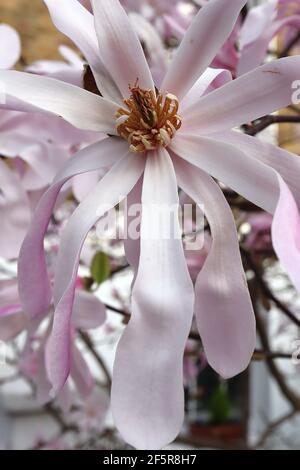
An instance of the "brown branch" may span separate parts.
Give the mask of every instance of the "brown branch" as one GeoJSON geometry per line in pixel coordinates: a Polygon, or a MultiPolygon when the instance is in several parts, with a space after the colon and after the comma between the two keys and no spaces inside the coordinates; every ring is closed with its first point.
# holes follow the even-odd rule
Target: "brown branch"
{"type": "Polygon", "coordinates": [[[268,115],[264,117],[256,124],[254,124],[250,126],[247,126],[245,133],[246,134],[251,136],[255,136],[256,135],[260,132],[264,130],[271,125],[275,124],[284,123],[300,123],[300,116],[282,115],[268,115]]]}
{"type": "Polygon", "coordinates": [[[299,42],[300,38],[300,30],[294,37],[287,45],[280,54],[279,57],[280,58],[282,58],[288,56],[291,51],[295,45],[299,42]]]}
{"type": "Polygon", "coordinates": [[[241,247],[241,251],[244,258],[248,266],[253,272],[255,276],[256,281],[262,293],[278,307],[283,314],[289,318],[289,320],[300,328],[300,320],[291,312],[287,306],[283,303],[275,296],[262,277],[259,269],[254,262],[251,255],[248,251],[241,247]]]}
{"type": "MultiPolygon", "coordinates": [[[[300,410],[300,398],[287,384],[283,375],[280,370],[271,357],[266,357],[266,364],[271,374],[275,380],[278,386],[282,393],[285,397],[290,403],[295,410],[300,410]]],[[[254,303],[255,314],[256,312],[256,317],[257,329],[259,334],[263,349],[269,352],[271,351],[270,348],[269,339],[265,327],[264,322],[261,317],[259,313],[256,305],[254,303]]]]}
{"type": "Polygon", "coordinates": [[[273,434],[275,430],[287,421],[288,421],[292,418],[297,414],[297,410],[293,410],[278,419],[270,423],[262,434],[257,442],[253,445],[253,449],[256,449],[263,446],[269,437],[273,434]]]}

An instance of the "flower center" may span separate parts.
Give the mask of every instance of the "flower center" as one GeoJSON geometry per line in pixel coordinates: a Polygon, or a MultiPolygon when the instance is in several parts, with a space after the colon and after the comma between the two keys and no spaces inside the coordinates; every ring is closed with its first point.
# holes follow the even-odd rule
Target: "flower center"
{"type": "Polygon", "coordinates": [[[169,145],[176,132],[181,126],[181,117],[177,114],[179,106],[178,98],[171,94],[164,95],[160,93],[156,94],[153,90],[143,90],[138,86],[130,87],[131,94],[129,99],[123,100],[128,109],[120,108],[116,114],[116,125],[118,134],[123,138],[128,141],[132,152],[143,152],[156,149],[160,145],[164,147],[169,145]]]}

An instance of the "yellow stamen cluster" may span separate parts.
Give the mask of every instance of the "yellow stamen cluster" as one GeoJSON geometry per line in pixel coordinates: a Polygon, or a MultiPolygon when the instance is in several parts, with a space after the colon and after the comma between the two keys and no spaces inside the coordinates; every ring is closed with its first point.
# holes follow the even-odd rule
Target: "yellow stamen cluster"
{"type": "Polygon", "coordinates": [[[165,96],[161,93],[157,94],[151,90],[144,90],[137,86],[130,87],[131,95],[129,99],[123,100],[128,109],[121,108],[117,111],[116,118],[116,125],[118,134],[123,138],[128,141],[132,152],[143,152],[156,149],[160,145],[164,147],[169,145],[176,132],[181,126],[181,117],[177,114],[179,106],[178,98],[170,93],[165,96]]]}

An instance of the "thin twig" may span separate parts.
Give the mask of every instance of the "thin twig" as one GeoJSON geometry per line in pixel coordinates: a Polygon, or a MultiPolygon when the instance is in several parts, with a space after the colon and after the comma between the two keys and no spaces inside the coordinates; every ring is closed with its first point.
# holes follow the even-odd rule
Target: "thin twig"
{"type": "Polygon", "coordinates": [[[105,363],[100,355],[96,350],[92,339],[88,333],[82,331],[78,331],[78,333],[81,339],[96,361],[101,368],[105,376],[109,390],[111,387],[111,376],[109,371],[105,363]]]}

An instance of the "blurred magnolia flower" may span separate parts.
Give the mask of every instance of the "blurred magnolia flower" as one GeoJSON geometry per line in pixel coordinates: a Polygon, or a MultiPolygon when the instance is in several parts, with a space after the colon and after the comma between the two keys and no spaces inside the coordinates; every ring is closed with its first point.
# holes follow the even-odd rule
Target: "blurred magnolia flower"
{"type": "Polygon", "coordinates": [[[247,221],[246,223],[249,227],[249,231],[246,235],[245,244],[249,249],[261,251],[262,250],[270,250],[272,247],[271,231],[272,221],[272,216],[267,213],[254,213],[247,217],[247,221]]]}
{"type": "MultiPolygon", "coordinates": [[[[52,181],[57,172],[75,152],[78,148],[95,140],[95,133],[81,131],[55,116],[48,114],[42,116],[35,113],[26,113],[2,110],[0,116],[0,213],[3,225],[0,236],[0,256],[9,259],[17,257],[22,242],[29,227],[31,216],[31,207],[35,205],[35,198],[34,193],[45,189],[52,181]]],[[[28,67],[28,71],[59,78],[82,87],[83,63],[72,50],[65,47],[60,50],[68,60],[69,64],[63,62],[43,61],[28,67]]],[[[0,39],[1,43],[0,58],[0,68],[13,67],[20,57],[21,48],[19,35],[14,29],[6,25],[0,25],[0,39]]],[[[87,178],[77,179],[73,182],[73,189],[76,197],[80,200],[88,193],[91,184],[95,184],[102,175],[97,172],[87,178]]]]}
{"type": "Polygon", "coordinates": [[[42,60],[36,61],[26,68],[26,71],[37,74],[41,75],[45,75],[49,77],[55,78],[78,86],[83,86],[84,62],[78,55],[77,53],[70,48],[66,46],[60,46],[59,51],[61,55],[66,61],[42,60]]]}
{"type": "Polygon", "coordinates": [[[18,288],[16,280],[1,280],[0,283],[0,340],[5,342],[10,340],[14,338],[24,330],[26,326],[26,319],[22,310],[18,294],[18,288]]]}
{"type": "Polygon", "coordinates": [[[245,0],[225,0],[211,0],[200,10],[184,37],[158,91],[155,86],[139,40],[118,0],[93,0],[94,17],[75,0],[45,0],[56,26],[75,41],[88,61],[102,96],[54,79],[13,71],[0,71],[0,79],[6,88],[6,107],[53,112],[79,128],[108,134],[107,138],[84,149],[69,161],[40,201],[19,257],[19,286],[22,305],[29,318],[35,322],[50,306],[52,295],[43,249],[43,240],[58,193],[65,183],[75,175],[111,165],[111,169],[76,209],[64,231],[58,256],[54,286],[55,313],[52,332],[46,350],[48,375],[57,393],[63,388],[71,368],[72,332],[72,313],[80,252],[88,232],[101,217],[128,195],[131,203],[143,201],[140,240],[126,239],[126,256],[135,268],[136,274],[132,295],[132,316],[118,345],[114,367],[112,394],[112,407],[116,425],[129,443],[142,450],[163,447],[178,434],[183,420],[183,355],[194,311],[208,363],[224,377],[230,377],[247,368],[255,346],[255,320],[241,260],[234,218],[222,192],[211,176],[219,180],[255,204],[274,215],[272,227],[274,248],[299,289],[299,214],[292,192],[299,202],[299,159],[294,155],[231,129],[291,104],[291,83],[298,78],[300,57],[290,57],[269,63],[203,96],[216,73],[207,68],[234,27],[245,0]],[[198,204],[203,204],[212,234],[211,249],[193,287],[185,260],[178,217],[174,217],[173,237],[163,236],[170,227],[169,217],[161,217],[161,207],[178,208],[177,184],[198,204]],[[151,236],[156,227],[156,237],[151,236]]]}
{"type": "Polygon", "coordinates": [[[282,31],[286,31],[286,27],[293,28],[297,32],[300,27],[300,7],[296,10],[290,10],[284,14],[282,9],[283,3],[287,6],[292,5],[293,1],[285,2],[281,0],[268,0],[268,1],[251,9],[250,10],[241,29],[239,37],[240,51],[240,57],[237,69],[237,75],[243,74],[260,65],[265,59],[270,42],[276,36],[282,31]]]}
{"type": "Polygon", "coordinates": [[[162,36],[164,38],[169,38],[175,29],[186,30],[197,10],[193,4],[188,0],[177,0],[173,1],[167,0],[143,0],[139,1],[133,0],[121,0],[121,2],[128,12],[137,12],[153,25],[162,36]]]}
{"type": "Polygon", "coordinates": [[[17,63],[20,58],[21,52],[21,43],[20,38],[17,32],[10,26],[6,24],[0,24],[0,69],[8,69],[13,67],[17,63]]]}
{"type": "Polygon", "coordinates": [[[74,422],[79,423],[80,431],[84,436],[88,436],[88,432],[95,431],[100,432],[104,429],[105,425],[105,421],[109,408],[109,397],[107,391],[99,388],[94,388],[93,392],[84,400],[82,400],[77,403],[78,410],[72,413],[71,417],[77,421],[74,422]]]}
{"type": "MultiPolygon", "coordinates": [[[[53,398],[50,393],[52,388],[47,375],[45,360],[45,348],[51,328],[39,330],[41,322],[46,319],[51,323],[53,312],[51,307],[34,325],[22,309],[18,295],[17,280],[0,280],[0,341],[7,341],[13,339],[22,332],[26,332],[27,336],[26,343],[19,364],[20,370],[34,382],[36,389],[37,401],[42,404],[46,403],[53,398]]],[[[94,329],[104,324],[106,318],[105,307],[95,295],[83,290],[78,278],[75,296],[72,324],[72,344],[70,361],[71,365],[70,375],[78,393],[85,400],[93,392],[94,380],[87,364],[81,352],[75,344],[75,331],[78,329],[82,331],[94,329]]],[[[58,397],[58,404],[67,411],[73,402],[69,384],[67,382],[58,397]]]]}
{"type": "MultiPolygon", "coordinates": [[[[266,57],[269,46],[274,37],[283,31],[285,35],[286,42],[296,35],[300,26],[300,8],[299,3],[292,0],[269,0],[259,5],[250,9],[243,23],[239,18],[231,34],[219,51],[210,66],[229,70],[233,76],[239,76],[253,69],[263,63],[266,57]]],[[[184,35],[189,23],[182,24],[181,26],[175,21],[167,20],[174,35],[181,40],[184,35]]]]}

